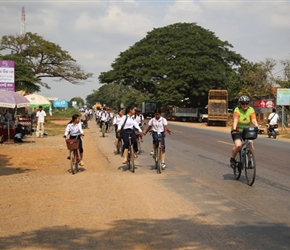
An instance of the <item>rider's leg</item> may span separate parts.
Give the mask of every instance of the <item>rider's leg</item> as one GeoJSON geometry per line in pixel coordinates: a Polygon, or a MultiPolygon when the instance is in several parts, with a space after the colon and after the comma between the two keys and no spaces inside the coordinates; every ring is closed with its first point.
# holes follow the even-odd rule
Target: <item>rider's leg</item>
{"type": "Polygon", "coordinates": [[[126,164],[127,162],[128,149],[129,143],[129,133],[124,132],[122,133],[123,145],[124,150],[123,153],[123,164],[126,164]]]}
{"type": "Polygon", "coordinates": [[[234,147],[232,149],[232,153],[231,157],[234,158],[235,158],[240,149],[242,145],[242,143],[241,139],[236,139],[234,142],[234,147]]]}
{"type": "Polygon", "coordinates": [[[242,145],[242,134],[240,133],[233,133],[235,134],[231,134],[234,144],[234,148],[233,146],[232,151],[230,161],[231,166],[233,167],[232,165],[236,163],[236,162],[235,158],[239,151],[242,145]]]}
{"type": "Polygon", "coordinates": [[[84,166],[83,157],[83,152],[82,141],[80,138],[79,141],[80,139],[79,144],[80,158],[79,166],[80,164],[80,166],[84,166]]]}

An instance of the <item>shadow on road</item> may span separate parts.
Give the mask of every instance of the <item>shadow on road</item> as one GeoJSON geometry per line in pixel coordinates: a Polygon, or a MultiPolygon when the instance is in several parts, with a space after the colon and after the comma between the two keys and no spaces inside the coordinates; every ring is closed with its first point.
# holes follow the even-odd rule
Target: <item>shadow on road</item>
{"type": "MultiPolygon", "coordinates": [[[[174,219],[154,220],[118,220],[111,224],[107,230],[92,230],[80,228],[73,228],[66,226],[62,226],[47,228],[5,237],[0,237],[0,249],[21,249],[25,248],[34,249],[137,249],[246,249],[246,247],[250,249],[287,249],[290,244],[289,230],[290,228],[282,224],[268,224],[246,225],[241,222],[235,225],[223,226],[206,224],[189,219],[173,218],[174,219]],[[237,231],[243,233],[237,234],[237,231]]],[[[95,226],[98,227],[97,221],[95,226]]]]}

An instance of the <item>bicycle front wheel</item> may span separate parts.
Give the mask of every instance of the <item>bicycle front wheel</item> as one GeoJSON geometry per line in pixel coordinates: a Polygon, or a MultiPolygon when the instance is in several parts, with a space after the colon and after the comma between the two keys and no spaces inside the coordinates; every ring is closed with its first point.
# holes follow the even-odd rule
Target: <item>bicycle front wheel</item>
{"type": "Polygon", "coordinates": [[[72,174],[76,174],[77,172],[78,164],[77,153],[73,150],[71,150],[70,155],[70,160],[71,170],[72,174]]]}
{"type": "Polygon", "coordinates": [[[105,137],[105,131],[106,125],[103,124],[102,127],[102,137],[105,137]]]}
{"type": "Polygon", "coordinates": [[[122,150],[123,146],[122,144],[122,140],[120,138],[118,139],[117,152],[118,154],[122,154],[122,150]]]}
{"type": "Polygon", "coordinates": [[[134,156],[134,152],[132,144],[129,149],[130,151],[130,159],[129,160],[130,164],[130,168],[133,174],[135,171],[135,167],[134,156]]]}
{"type": "Polygon", "coordinates": [[[256,172],[256,165],[253,151],[250,149],[249,148],[248,154],[245,155],[245,160],[246,158],[245,165],[245,173],[247,184],[250,186],[252,186],[255,180],[256,172]]]}
{"type": "Polygon", "coordinates": [[[241,152],[240,150],[235,159],[237,163],[236,164],[234,168],[233,169],[234,175],[236,180],[238,180],[240,178],[241,174],[243,161],[242,160],[241,152]]]}
{"type": "Polygon", "coordinates": [[[138,151],[139,156],[141,152],[141,143],[140,136],[137,141],[138,151]]]}
{"type": "Polygon", "coordinates": [[[157,173],[160,174],[161,174],[162,169],[161,154],[161,147],[158,147],[156,151],[157,153],[156,157],[156,161],[157,173]]]}

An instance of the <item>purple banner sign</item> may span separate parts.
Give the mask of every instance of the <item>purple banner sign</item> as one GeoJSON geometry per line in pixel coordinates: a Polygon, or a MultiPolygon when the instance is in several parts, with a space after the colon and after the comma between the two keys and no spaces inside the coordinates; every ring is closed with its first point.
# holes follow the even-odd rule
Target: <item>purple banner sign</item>
{"type": "Polygon", "coordinates": [[[0,60],[0,89],[6,90],[9,91],[15,91],[15,66],[14,61],[8,60],[0,60]]]}

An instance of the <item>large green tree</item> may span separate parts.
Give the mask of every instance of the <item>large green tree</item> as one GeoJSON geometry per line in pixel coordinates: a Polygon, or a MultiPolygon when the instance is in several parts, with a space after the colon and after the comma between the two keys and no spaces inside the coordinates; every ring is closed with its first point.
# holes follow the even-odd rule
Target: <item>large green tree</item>
{"type": "Polygon", "coordinates": [[[69,53],[56,44],[45,40],[39,35],[28,32],[23,36],[3,36],[0,41],[0,52],[2,53],[2,57],[13,56],[16,62],[16,70],[22,71],[25,70],[27,76],[24,80],[18,75],[16,73],[16,89],[25,88],[30,84],[37,91],[40,85],[49,88],[48,84],[42,81],[46,78],[55,78],[59,80],[65,80],[73,84],[77,84],[84,80],[92,77],[92,73],[88,73],[83,70],[80,65],[77,64],[75,59],[71,57],[69,53]]]}
{"type": "Polygon", "coordinates": [[[231,50],[232,45],[226,41],[222,41],[212,32],[201,27],[194,23],[177,23],[161,28],[157,28],[148,33],[146,37],[136,43],[127,50],[121,53],[117,59],[111,65],[112,69],[106,72],[102,72],[99,77],[100,83],[116,83],[132,87],[140,91],[144,97],[152,101],[156,101],[163,105],[168,104],[179,104],[182,99],[189,98],[192,105],[201,105],[207,102],[208,89],[220,89],[227,88],[230,83],[229,79],[235,72],[234,68],[238,67],[243,59],[242,56],[231,50]]]}
{"type": "Polygon", "coordinates": [[[141,107],[141,103],[146,100],[145,99],[140,91],[133,88],[129,86],[124,86],[120,84],[114,83],[110,84],[107,84],[102,86],[97,90],[96,90],[91,94],[86,97],[86,101],[87,105],[91,107],[98,102],[104,105],[111,107],[111,108],[116,110],[121,107],[121,104],[125,105],[123,106],[128,106],[132,104],[136,105],[141,107]]]}

